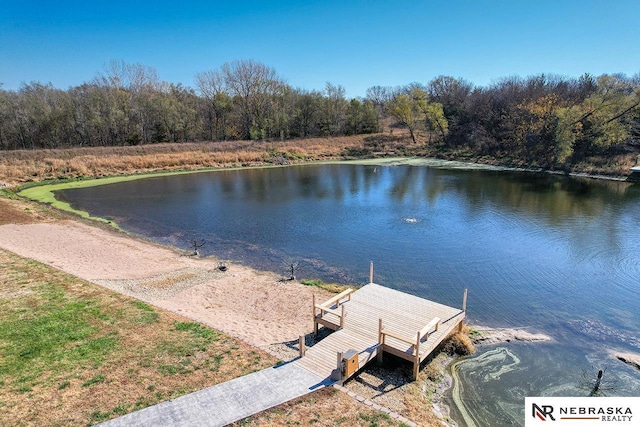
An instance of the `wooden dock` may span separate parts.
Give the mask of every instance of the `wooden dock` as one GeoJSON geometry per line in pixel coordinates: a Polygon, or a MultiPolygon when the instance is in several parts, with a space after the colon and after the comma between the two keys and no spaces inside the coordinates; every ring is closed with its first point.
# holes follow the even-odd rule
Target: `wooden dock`
{"type": "Polygon", "coordinates": [[[466,313],[466,290],[463,303],[463,310],[454,308],[375,284],[371,283],[355,291],[348,290],[322,304],[313,303],[314,331],[321,325],[337,330],[314,346],[302,351],[305,355],[294,362],[309,371],[323,378],[332,377],[339,381],[343,381],[376,357],[381,358],[385,352],[405,359],[413,363],[413,377],[417,376],[420,364],[451,332],[462,323],[466,313]],[[357,361],[355,367],[345,369],[344,355],[356,355],[357,361]],[[337,375],[337,370],[341,366],[342,375],[337,375]]]}

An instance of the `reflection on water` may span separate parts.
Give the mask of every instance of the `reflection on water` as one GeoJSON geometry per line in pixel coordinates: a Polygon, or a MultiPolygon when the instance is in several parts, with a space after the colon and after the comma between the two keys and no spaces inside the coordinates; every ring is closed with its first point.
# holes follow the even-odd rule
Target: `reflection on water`
{"type": "MultiPolygon", "coordinates": [[[[283,273],[283,259],[301,260],[299,276],[348,283],[366,281],[369,261],[376,262],[376,282],[453,306],[460,306],[464,287],[469,289],[469,316],[474,322],[497,326],[534,326],[566,344],[555,349],[585,365],[585,355],[607,347],[639,352],[640,311],[637,303],[640,275],[640,185],[517,173],[436,169],[416,166],[386,166],[324,165],[228,171],[152,178],[91,188],[67,190],[56,195],[95,215],[112,218],[125,229],[187,249],[192,238],[206,239],[201,252],[283,273]]],[[[538,363],[543,359],[526,346],[478,356],[476,361],[459,364],[463,397],[488,387],[495,399],[465,406],[477,425],[485,425],[488,414],[506,413],[513,420],[518,388],[510,388],[508,379],[550,369],[538,363]],[[510,365],[508,373],[499,370],[510,365]]],[[[566,376],[556,358],[547,358],[558,378],[544,375],[525,391],[538,395],[566,376]]]]}

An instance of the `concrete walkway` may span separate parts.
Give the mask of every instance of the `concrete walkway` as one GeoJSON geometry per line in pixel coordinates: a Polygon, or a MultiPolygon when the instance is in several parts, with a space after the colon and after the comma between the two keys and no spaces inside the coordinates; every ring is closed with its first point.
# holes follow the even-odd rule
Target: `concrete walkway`
{"type": "Polygon", "coordinates": [[[105,427],[158,426],[223,426],[291,400],[331,384],[325,379],[318,376],[293,363],[289,363],[260,371],[146,408],[100,424],[105,427]]]}

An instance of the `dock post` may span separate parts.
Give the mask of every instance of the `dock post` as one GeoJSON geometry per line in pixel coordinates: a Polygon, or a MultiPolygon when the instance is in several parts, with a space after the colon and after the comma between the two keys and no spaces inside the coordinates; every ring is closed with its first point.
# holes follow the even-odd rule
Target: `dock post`
{"type": "Polygon", "coordinates": [[[317,339],[318,333],[318,323],[316,320],[316,298],[314,293],[312,296],[312,302],[314,329],[314,335],[317,339]]]}
{"type": "Polygon", "coordinates": [[[305,337],[304,335],[300,335],[299,338],[299,348],[300,356],[301,358],[305,356],[306,350],[305,341],[305,337]]]}
{"type": "Polygon", "coordinates": [[[466,315],[467,302],[467,298],[468,290],[469,289],[465,288],[463,296],[463,301],[462,310],[466,315]]]}
{"type": "Polygon", "coordinates": [[[383,361],[383,347],[384,341],[383,343],[382,324],[382,320],[380,317],[379,322],[378,344],[377,357],[377,363],[382,365],[383,361]]]}
{"type": "Polygon", "coordinates": [[[342,384],[342,381],[344,381],[342,366],[343,352],[337,352],[337,358],[336,369],[333,369],[330,376],[331,380],[335,381],[339,384],[342,384]]]}
{"type": "Polygon", "coordinates": [[[420,362],[420,343],[421,339],[420,332],[419,330],[417,333],[417,338],[415,348],[415,357],[413,367],[413,379],[416,380],[419,372],[420,362]]]}
{"type": "Polygon", "coordinates": [[[372,260],[370,263],[369,281],[369,283],[373,283],[373,282],[374,264],[372,260]]]}
{"type": "MultiPolygon", "coordinates": [[[[467,305],[467,300],[468,290],[466,287],[463,294],[463,301],[462,310],[466,317],[467,305]]],[[[463,324],[464,320],[461,320],[458,326],[458,332],[462,332],[463,328],[463,324]]]]}
{"type": "Polygon", "coordinates": [[[343,329],[344,325],[345,309],[344,303],[342,306],[341,304],[341,310],[340,325],[340,329],[343,329]]]}

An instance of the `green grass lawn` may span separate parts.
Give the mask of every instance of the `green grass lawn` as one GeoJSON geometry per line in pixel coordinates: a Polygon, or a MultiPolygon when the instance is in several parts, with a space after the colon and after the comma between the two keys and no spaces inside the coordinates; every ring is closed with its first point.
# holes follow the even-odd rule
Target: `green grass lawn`
{"type": "Polygon", "coordinates": [[[47,266],[0,250],[0,425],[85,425],[92,424],[273,365],[277,362],[275,358],[236,339],[145,303],[107,290],[47,266]]]}

